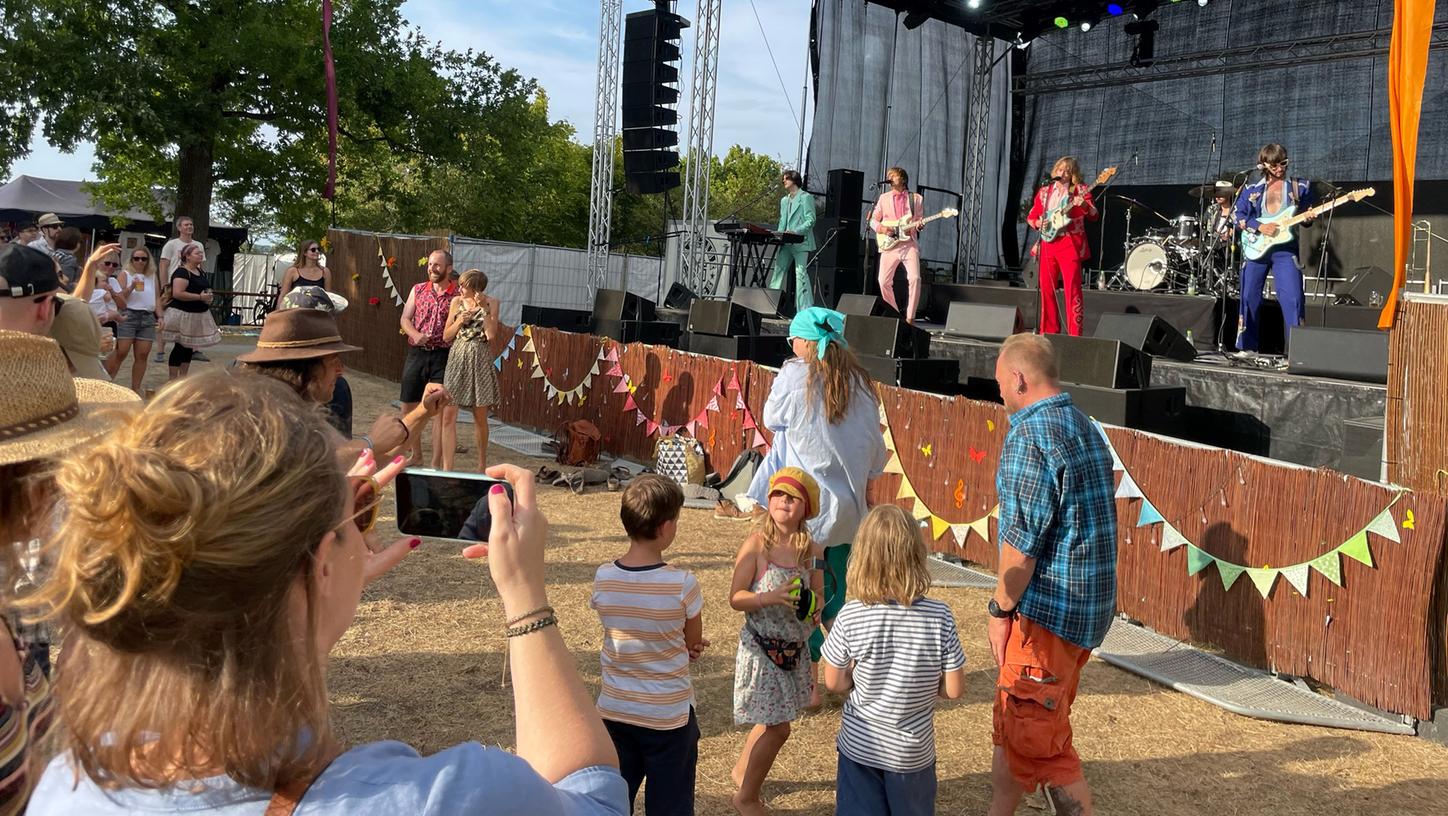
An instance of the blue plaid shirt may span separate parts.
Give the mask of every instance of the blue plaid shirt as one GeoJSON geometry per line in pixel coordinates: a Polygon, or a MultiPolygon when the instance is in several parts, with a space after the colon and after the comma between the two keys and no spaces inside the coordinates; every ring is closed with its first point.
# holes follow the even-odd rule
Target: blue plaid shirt
{"type": "Polygon", "coordinates": [[[1099,432],[1064,393],[1037,402],[1012,414],[997,473],[997,490],[1000,501],[998,540],[1036,560],[1035,572],[1019,604],[1018,612],[1069,642],[1090,650],[1102,643],[1114,612],[1116,581],[1116,518],[1112,459],[1099,432]]]}

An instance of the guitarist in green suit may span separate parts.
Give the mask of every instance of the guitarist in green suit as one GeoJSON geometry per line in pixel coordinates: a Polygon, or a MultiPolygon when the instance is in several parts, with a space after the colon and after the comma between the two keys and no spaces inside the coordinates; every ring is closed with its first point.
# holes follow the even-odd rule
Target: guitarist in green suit
{"type": "Polygon", "coordinates": [[[807,271],[807,260],[816,247],[813,232],[816,216],[813,197],[803,189],[800,174],[794,170],[786,170],[782,175],[782,183],[787,195],[781,197],[777,231],[802,235],[804,240],[798,243],[780,245],[777,250],[768,286],[775,289],[785,289],[786,271],[793,267],[795,274],[795,307],[797,313],[813,305],[812,287],[807,271]]]}
{"type": "MultiPolygon", "coordinates": [[[[1271,271],[1287,332],[1304,321],[1303,273],[1299,261],[1299,243],[1295,234],[1290,240],[1277,244],[1259,258],[1245,260],[1241,278],[1241,301],[1236,347],[1244,354],[1250,355],[1259,349],[1259,315],[1267,273],[1271,271]]],[[[1236,200],[1235,217],[1238,228],[1249,234],[1261,234],[1277,238],[1279,230],[1288,229],[1273,222],[1290,206],[1300,213],[1317,203],[1308,180],[1287,177],[1288,156],[1283,145],[1272,143],[1261,148],[1258,167],[1263,173],[1262,179],[1242,189],[1236,200]]]]}

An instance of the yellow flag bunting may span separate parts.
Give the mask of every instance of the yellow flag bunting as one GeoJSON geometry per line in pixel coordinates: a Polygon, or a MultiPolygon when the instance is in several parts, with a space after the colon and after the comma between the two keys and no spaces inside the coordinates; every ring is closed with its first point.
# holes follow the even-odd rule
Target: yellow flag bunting
{"type": "Polygon", "coordinates": [[[952,523],[932,512],[916,491],[897,454],[898,449],[892,436],[886,411],[882,403],[880,407],[880,416],[885,444],[890,454],[884,469],[885,473],[898,474],[901,478],[896,498],[913,500],[914,506],[913,517],[929,524],[932,538],[938,540],[948,530],[952,532],[960,545],[964,546],[970,532],[974,532],[985,542],[990,543],[989,521],[992,517],[999,518],[999,504],[979,518],[965,523],[952,523]]]}

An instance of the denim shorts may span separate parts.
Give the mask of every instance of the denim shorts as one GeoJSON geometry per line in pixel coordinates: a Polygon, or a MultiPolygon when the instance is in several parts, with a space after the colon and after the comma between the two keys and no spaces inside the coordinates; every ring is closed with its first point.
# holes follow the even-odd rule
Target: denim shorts
{"type": "Polygon", "coordinates": [[[116,334],[117,339],[127,339],[153,341],[156,339],[156,330],[157,318],[154,311],[148,310],[126,309],[122,311],[116,334]]]}

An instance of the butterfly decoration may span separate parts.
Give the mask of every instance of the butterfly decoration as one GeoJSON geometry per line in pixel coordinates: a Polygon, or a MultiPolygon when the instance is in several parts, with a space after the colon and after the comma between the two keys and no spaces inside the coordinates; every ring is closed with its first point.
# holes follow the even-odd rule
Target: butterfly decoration
{"type": "Polygon", "coordinates": [[[1402,524],[1402,528],[1411,530],[1415,528],[1415,519],[1414,512],[1410,509],[1406,511],[1406,517],[1402,524]]]}
{"type": "Polygon", "coordinates": [[[630,394],[635,394],[637,390],[638,386],[630,381],[627,386],[628,390],[630,394]]]}
{"type": "Polygon", "coordinates": [[[970,447],[969,450],[969,455],[974,462],[978,463],[982,462],[986,455],[986,451],[980,450],[970,447]]]}
{"type": "Polygon", "coordinates": [[[927,444],[920,446],[920,450],[926,457],[930,457],[932,455],[933,447],[932,443],[927,443],[927,444]]]}
{"type": "Polygon", "coordinates": [[[986,422],[987,428],[989,432],[993,432],[996,426],[993,420],[988,419],[986,422]]]}

